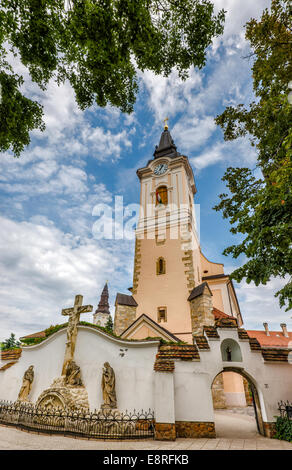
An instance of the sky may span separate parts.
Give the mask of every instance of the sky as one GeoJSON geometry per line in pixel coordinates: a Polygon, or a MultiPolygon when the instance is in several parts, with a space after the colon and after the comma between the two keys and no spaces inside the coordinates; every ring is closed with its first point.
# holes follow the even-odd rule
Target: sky
{"type": "MultiPolygon", "coordinates": [[[[200,216],[200,238],[202,251],[209,260],[225,264],[225,274],[244,264],[244,258],[233,259],[222,254],[225,247],[236,242],[236,237],[230,233],[230,223],[213,209],[225,187],[221,179],[228,166],[244,166],[254,169],[256,164],[256,153],[247,138],[225,143],[221,130],[214,122],[214,118],[224,110],[227,105],[247,104],[253,99],[250,59],[244,58],[249,50],[245,37],[244,25],[251,17],[260,18],[262,11],[271,3],[265,0],[215,0],[216,10],[223,8],[227,11],[224,34],[215,40],[208,50],[206,67],[199,71],[192,68],[186,81],[181,81],[175,71],[167,78],[156,76],[151,72],[139,73],[139,91],[133,114],[127,115],[112,107],[100,108],[94,106],[84,112],[77,108],[71,86],[67,83],[59,87],[51,81],[45,93],[27,79],[24,85],[26,95],[41,102],[44,107],[46,128],[45,132],[33,131],[30,145],[17,160],[8,152],[0,156],[0,297],[0,340],[7,338],[12,331],[18,337],[35,332],[64,321],[60,310],[73,305],[75,294],[83,294],[85,304],[92,304],[95,311],[104,284],[108,280],[111,312],[114,316],[114,300],[117,292],[128,293],[127,289],[132,285],[134,246],[134,239],[103,240],[96,237],[93,228],[99,216],[94,208],[98,204],[107,204],[114,208],[115,196],[122,196],[125,205],[139,202],[139,181],[135,171],[151,159],[163,129],[163,120],[167,115],[169,129],[179,152],[188,156],[194,173],[198,192],[195,197],[200,216]]],[[[274,278],[265,286],[256,286],[243,281],[235,286],[246,329],[263,329],[262,323],[267,321],[271,329],[280,330],[280,322],[286,322],[290,331],[292,326],[291,314],[280,308],[274,294],[284,283],[283,279],[274,278]]],[[[24,77],[28,77],[25,67],[16,61],[14,66],[24,77]]],[[[83,314],[83,320],[92,321],[92,314],[83,314]]]]}

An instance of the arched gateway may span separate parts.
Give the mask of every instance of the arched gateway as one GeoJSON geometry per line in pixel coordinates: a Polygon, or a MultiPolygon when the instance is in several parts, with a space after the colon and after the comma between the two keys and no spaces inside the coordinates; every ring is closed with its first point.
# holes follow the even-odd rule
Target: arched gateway
{"type": "Polygon", "coordinates": [[[231,367],[224,367],[214,378],[212,384],[213,385],[219,375],[225,372],[232,372],[238,374],[242,377],[247,381],[252,394],[252,403],[254,410],[255,418],[258,432],[264,436],[265,434],[264,424],[259,395],[257,388],[256,382],[243,368],[237,367],[229,366],[231,367]]]}

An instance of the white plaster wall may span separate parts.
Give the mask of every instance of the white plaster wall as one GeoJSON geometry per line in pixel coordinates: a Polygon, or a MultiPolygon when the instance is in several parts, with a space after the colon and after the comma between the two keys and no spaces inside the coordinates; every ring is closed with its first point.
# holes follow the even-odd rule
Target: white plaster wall
{"type": "MultiPolygon", "coordinates": [[[[128,410],[154,409],[159,422],[190,421],[201,421],[206,422],[214,420],[211,387],[214,378],[226,367],[241,368],[251,379],[257,388],[261,405],[263,420],[267,422],[273,422],[278,414],[278,401],[283,400],[292,400],[292,364],[264,363],[261,352],[251,352],[248,340],[238,340],[237,329],[218,329],[220,340],[209,340],[211,351],[200,351],[200,361],[175,361],[175,373],[154,372],[153,367],[158,346],[157,342],[129,342],[117,340],[89,327],[81,326],[78,332],[75,355],[76,362],[81,368],[83,381],[88,392],[91,409],[99,408],[102,402],[101,377],[104,362],[109,362],[115,371],[118,407],[121,411],[128,410]],[[227,338],[234,339],[240,345],[243,362],[222,362],[220,348],[221,342],[227,338]]],[[[47,340],[39,345],[24,349],[18,363],[0,374],[0,399],[16,400],[21,386],[24,372],[32,364],[35,369],[35,379],[32,386],[31,399],[34,403],[42,391],[49,387],[55,378],[60,376],[64,354],[67,331],[63,330],[53,335],[47,340]]]]}
{"type": "Polygon", "coordinates": [[[157,422],[164,423],[175,423],[175,405],[174,392],[174,377],[172,373],[168,372],[155,372],[155,418],[157,422]]]}
{"type": "MultiPolygon", "coordinates": [[[[91,410],[98,409],[103,402],[101,386],[102,370],[104,362],[109,362],[115,371],[118,408],[122,411],[129,410],[154,409],[154,372],[153,367],[158,346],[158,342],[127,342],[110,338],[101,332],[89,327],[81,326],[78,331],[75,353],[75,362],[81,367],[82,379],[88,393],[91,410]]],[[[0,399],[16,401],[21,384],[24,372],[30,365],[34,365],[35,376],[30,396],[32,402],[36,402],[41,392],[50,386],[55,378],[60,377],[61,373],[64,355],[66,338],[66,330],[61,330],[39,345],[23,349],[22,355],[18,363],[0,374],[0,399]]]]}
{"type": "Polygon", "coordinates": [[[210,380],[210,375],[205,371],[200,362],[190,362],[180,361],[175,363],[174,381],[175,391],[175,421],[189,421],[214,422],[214,414],[211,391],[210,380]]]}
{"type": "Polygon", "coordinates": [[[278,414],[278,402],[281,400],[292,400],[292,365],[288,363],[265,363],[263,358],[261,352],[251,352],[248,340],[239,340],[237,330],[235,329],[217,329],[221,340],[215,340],[207,339],[212,351],[200,351],[201,363],[202,369],[209,375],[210,383],[210,387],[216,375],[222,371],[224,367],[234,367],[241,368],[251,379],[257,388],[261,405],[263,420],[266,422],[273,422],[278,414]],[[221,358],[220,346],[222,341],[227,338],[231,338],[238,342],[241,349],[242,357],[242,362],[223,362],[221,358]]]}

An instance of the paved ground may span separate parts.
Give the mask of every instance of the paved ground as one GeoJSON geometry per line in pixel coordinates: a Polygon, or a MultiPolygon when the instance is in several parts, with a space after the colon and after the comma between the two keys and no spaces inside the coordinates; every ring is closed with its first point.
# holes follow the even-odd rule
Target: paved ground
{"type": "Polygon", "coordinates": [[[14,428],[0,426],[0,450],[93,450],[184,450],[263,450],[268,450],[272,449],[279,450],[292,450],[292,443],[267,438],[260,436],[257,432],[254,418],[250,416],[233,413],[226,411],[215,411],[216,418],[215,423],[218,437],[215,439],[178,439],[174,442],[164,442],[151,440],[133,441],[100,441],[77,439],[58,436],[50,436],[25,432],[14,428]]]}

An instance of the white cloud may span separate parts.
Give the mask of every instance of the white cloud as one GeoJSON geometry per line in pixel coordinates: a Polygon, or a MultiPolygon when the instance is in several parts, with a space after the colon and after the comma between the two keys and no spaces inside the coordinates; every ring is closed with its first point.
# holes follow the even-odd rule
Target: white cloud
{"type": "Polygon", "coordinates": [[[279,299],[273,295],[284,286],[288,279],[273,278],[265,285],[256,286],[253,282],[248,285],[244,280],[239,284],[235,284],[236,291],[238,298],[244,322],[244,329],[263,329],[263,322],[268,322],[271,330],[277,330],[281,331],[280,323],[286,323],[290,332],[292,328],[291,312],[285,312],[285,309],[279,307],[279,299]]]}
{"type": "Polygon", "coordinates": [[[209,166],[222,162],[226,165],[229,164],[242,166],[243,165],[255,165],[257,157],[255,149],[252,147],[247,139],[242,138],[229,142],[217,142],[212,146],[204,150],[203,153],[196,157],[190,159],[191,164],[198,170],[201,170],[209,166]]]}
{"type": "Polygon", "coordinates": [[[181,80],[178,75],[178,72],[174,71],[167,77],[158,76],[149,70],[139,74],[141,81],[141,87],[146,86],[145,87],[149,94],[148,106],[153,111],[156,122],[161,121],[166,117],[174,116],[179,112],[184,111],[188,100],[194,89],[197,89],[201,83],[201,76],[192,68],[190,72],[190,78],[185,81],[181,80]]]}
{"type": "Polygon", "coordinates": [[[86,142],[90,146],[90,150],[93,157],[97,158],[98,160],[103,161],[109,156],[111,156],[113,161],[119,158],[123,147],[130,148],[132,144],[128,137],[128,133],[124,130],[114,134],[109,130],[105,131],[102,128],[98,127],[93,128],[87,125],[83,127],[81,135],[83,142],[86,142]]]}
{"type": "Polygon", "coordinates": [[[177,136],[175,142],[179,146],[185,150],[183,151],[189,151],[200,147],[205,144],[208,139],[216,129],[216,125],[212,116],[206,116],[201,119],[194,117],[182,119],[174,126],[173,130],[173,134],[177,136]]]}
{"type": "MultiPolygon", "coordinates": [[[[62,308],[72,305],[75,294],[83,294],[85,303],[92,303],[95,309],[106,278],[110,280],[110,294],[115,293],[117,289],[121,289],[122,282],[126,282],[132,258],[132,244],[123,241],[110,244],[103,244],[86,237],[82,238],[61,231],[49,220],[42,217],[35,217],[28,222],[16,222],[0,216],[1,231],[0,238],[0,269],[5,275],[0,286],[1,303],[0,307],[1,339],[5,339],[13,331],[18,337],[64,321],[60,314],[62,308]]],[[[84,319],[92,322],[92,314],[87,314],[84,319]]]]}

